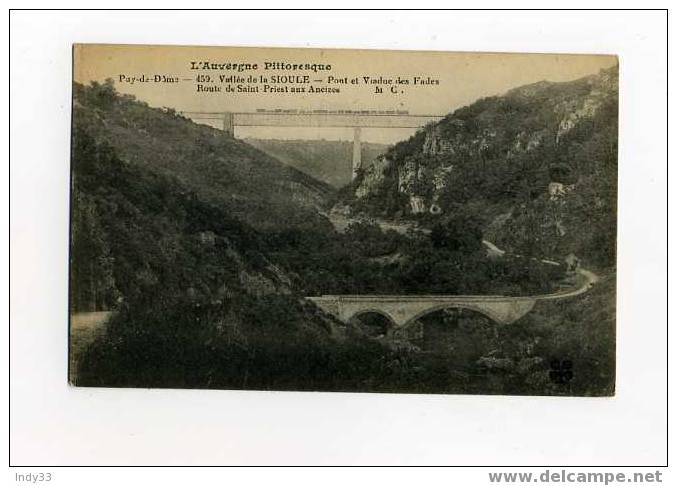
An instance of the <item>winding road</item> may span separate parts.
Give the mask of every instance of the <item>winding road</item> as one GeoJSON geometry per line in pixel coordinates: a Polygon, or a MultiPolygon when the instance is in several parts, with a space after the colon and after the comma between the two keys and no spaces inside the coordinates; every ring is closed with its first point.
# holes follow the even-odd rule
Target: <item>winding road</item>
{"type": "MultiPolygon", "coordinates": [[[[553,300],[570,298],[587,292],[600,278],[592,272],[582,268],[576,270],[577,284],[573,288],[563,289],[553,293],[512,297],[499,295],[325,295],[318,297],[306,297],[322,309],[346,323],[360,314],[369,313],[377,313],[386,317],[397,327],[403,327],[425,315],[446,308],[458,308],[474,310],[483,314],[501,324],[511,324],[531,311],[538,300],[553,300]]],[[[391,229],[403,233],[417,228],[411,223],[397,223],[373,219],[372,221],[385,230],[391,229]]],[[[337,230],[343,232],[352,221],[357,221],[343,214],[333,212],[327,215],[337,230]]],[[[489,252],[501,257],[507,253],[488,241],[482,241],[489,252]]],[[[559,263],[544,259],[542,263],[552,265],[559,265],[559,263]]]]}
{"type": "MultiPolygon", "coordinates": [[[[514,297],[494,295],[329,295],[318,297],[306,297],[324,310],[334,315],[345,322],[364,312],[376,312],[386,316],[399,326],[404,326],[423,315],[436,310],[451,307],[472,309],[482,313],[498,322],[508,324],[518,319],[530,311],[537,301],[563,299],[574,297],[587,292],[599,279],[598,275],[580,267],[577,271],[578,286],[547,294],[514,297]]],[[[71,349],[71,372],[77,365],[77,357],[103,330],[113,312],[106,312],[85,312],[72,314],[70,323],[71,349]]],[[[427,232],[411,223],[386,221],[377,219],[372,220],[384,230],[393,230],[404,234],[412,229],[427,232]]],[[[351,222],[358,220],[343,215],[326,214],[337,230],[343,232],[351,222]]],[[[487,240],[482,241],[489,252],[497,256],[505,256],[506,252],[487,240]]],[[[559,264],[550,260],[540,260],[547,264],[559,264]]]]}

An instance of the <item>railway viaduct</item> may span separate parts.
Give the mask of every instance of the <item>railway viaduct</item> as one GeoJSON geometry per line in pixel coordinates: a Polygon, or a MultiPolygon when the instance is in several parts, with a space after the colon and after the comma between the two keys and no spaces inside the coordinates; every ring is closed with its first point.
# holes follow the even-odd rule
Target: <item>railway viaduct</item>
{"type": "Polygon", "coordinates": [[[218,122],[223,130],[234,136],[236,127],[261,127],[265,126],[284,127],[316,127],[353,128],[353,154],[352,158],[353,178],[361,165],[361,128],[380,128],[384,129],[405,128],[416,128],[424,126],[429,123],[442,119],[443,115],[418,115],[410,114],[406,111],[390,110],[314,110],[310,111],[298,110],[258,110],[254,112],[181,112],[186,116],[197,122],[204,121],[218,122]]]}

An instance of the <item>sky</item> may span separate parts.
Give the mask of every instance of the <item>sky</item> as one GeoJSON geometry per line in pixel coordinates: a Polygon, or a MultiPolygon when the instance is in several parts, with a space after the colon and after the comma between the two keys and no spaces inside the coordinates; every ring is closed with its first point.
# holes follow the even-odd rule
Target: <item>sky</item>
{"type": "MultiPolygon", "coordinates": [[[[74,81],[86,84],[111,78],[119,92],[130,94],[154,107],[171,107],[178,111],[253,112],[258,109],[405,110],[411,114],[444,115],[483,97],[502,94],[515,87],[540,81],[568,81],[592,74],[617,63],[617,57],[606,55],[529,54],[356,50],[332,49],[300,49],[79,44],[74,47],[74,81]],[[286,83],[273,83],[273,76],[309,76],[310,83],[292,83],[287,88],[309,85],[339,89],[339,93],[294,93],[262,92],[264,83],[273,88],[284,87],[286,83]],[[226,92],[224,83],[200,83],[197,75],[210,75],[213,82],[221,75],[257,78],[257,83],[232,82],[235,92],[226,92]],[[226,64],[257,64],[258,68],[240,71],[231,69],[215,70],[190,69],[204,62],[226,64]],[[331,70],[283,69],[263,69],[266,63],[331,65],[331,70]],[[175,82],[138,82],[141,75],[166,77],[179,80],[175,82]],[[371,84],[365,82],[364,77],[393,79],[393,84],[371,84]],[[221,87],[221,92],[198,92],[198,84],[221,87]],[[259,93],[237,92],[237,84],[258,87],[259,93]],[[439,83],[413,84],[416,76],[425,80],[429,78],[439,83]],[[397,77],[408,80],[410,84],[396,84],[397,77]],[[376,85],[382,89],[383,93],[376,93],[376,85]],[[266,77],[269,82],[262,82],[260,76],[266,77]]],[[[352,140],[353,130],[349,128],[287,127],[237,127],[235,133],[238,138],[254,138],[352,140]]],[[[368,142],[393,143],[406,138],[415,132],[416,128],[402,129],[363,128],[361,139],[368,142]]]]}

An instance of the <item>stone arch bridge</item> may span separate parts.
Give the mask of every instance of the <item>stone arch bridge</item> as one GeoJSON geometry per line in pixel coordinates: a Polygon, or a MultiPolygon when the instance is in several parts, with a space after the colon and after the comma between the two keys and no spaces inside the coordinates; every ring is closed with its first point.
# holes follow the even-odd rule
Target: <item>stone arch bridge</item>
{"type": "Polygon", "coordinates": [[[510,324],[525,315],[535,306],[536,298],[520,298],[477,296],[414,296],[410,295],[394,296],[360,295],[337,295],[334,296],[308,297],[320,308],[346,323],[362,314],[369,313],[378,313],[389,319],[397,328],[404,327],[425,315],[439,310],[451,308],[466,309],[472,310],[483,314],[499,324],[510,324]]]}
{"type": "Polygon", "coordinates": [[[389,319],[396,328],[404,327],[429,313],[448,308],[469,309],[483,314],[497,323],[506,325],[515,322],[532,310],[538,300],[552,300],[572,297],[586,292],[599,279],[596,275],[584,269],[578,269],[578,286],[550,294],[519,297],[480,295],[463,296],[451,295],[328,295],[308,298],[324,311],[347,323],[352,319],[366,313],[378,313],[389,319]]]}

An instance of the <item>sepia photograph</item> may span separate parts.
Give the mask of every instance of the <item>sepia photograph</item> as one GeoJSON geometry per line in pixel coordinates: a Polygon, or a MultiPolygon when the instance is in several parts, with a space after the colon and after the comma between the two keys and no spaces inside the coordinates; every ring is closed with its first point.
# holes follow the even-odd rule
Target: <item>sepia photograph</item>
{"type": "Polygon", "coordinates": [[[498,3],[474,9],[416,9],[398,2],[386,9],[297,8],[185,9],[171,0],[160,9],[10,9],[8,63],[9,320],[8,325],[8,478],[16,484],[231,484],[315,486],[445,484],[670,484],[669,463],[669,334],[668,11],[664,9],[510,9],[498,3]]]}
{"type": "Polygon", "coordinates": [[[69,285],[69,383],[78,387],[128,387],[494,395],[614,396],[616,361],[616,261],[619,61],[615,55],[597,55],[77,44],[73,46],[69,285]]]}

